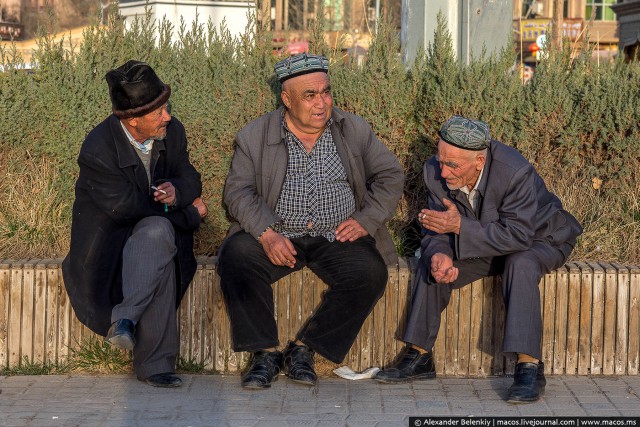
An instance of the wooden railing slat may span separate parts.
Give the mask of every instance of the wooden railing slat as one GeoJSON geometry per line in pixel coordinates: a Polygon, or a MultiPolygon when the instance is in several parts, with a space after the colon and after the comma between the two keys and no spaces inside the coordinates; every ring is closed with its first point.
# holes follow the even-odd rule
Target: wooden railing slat
{"type": "Polygon", "coordinates": [[[630,281],[629,306],[629,331],[627,375],[638,375],[640,370],[640,267],[629,267],[630,281]]]}
{"type": "Polygon", "coordinates": [[[483,312],[483,294],[482,290],[483,280],[477,280],[470,285],[471,292],[469,330],[469,352],[468,375],[476,377],[486,376],[488,374],[482,369],[483,329],[483,322],[482,318],[483,312]]]}
{"type": "Polygon", "coordinates": [[[567,324],[569,288],[569,273],[566,267],[562,267],[556,271],[556,282],[554,332],[553,365],[549,362],[545,367],[546,373],[565,374],[567,349],[567,324]]]}
{"type": "Polygon", "coordinates": [[[578,351],[578,375],[589,375],[591,367],[591,349],[592,343],[591,339],[592,329],[592,312],[593,290],[593,273],[590,267],[584,263],[579,263],[581,274],[581,289],[580,312],[580,331],[578,351]]]}
{"type": "Polygon", "coordinates": [[[629,327],[629,273],[627,268],[619,265],[612,265],[613,273],[617,280],[617,306],[615,331],[616,343],[614,353],[614,373],[618,375],[625,375],[628,363],[629,327]]]}
{"type": "Polygon", "coordinates": [[[0,261],[0,366],[4,367],[9,366],[8,347],[8,333],[11,322],[9,316],[10,289],[11,285],[11,274],[10,269],[11,263],[8,261],[0,261]]]}
{"type": "Polygon", "coordinates": [[[604,271],[600,265],[596,263],[588,263],[589,267],[593,269],[591,311],[590,315],[591,327],[590,353],[591,353],[589,373],[597,375],[602,373],[605,335],[604,330],[604,324],[605,300],[606,296],[604,271]]]}
{"type": "MultiPolygon", "coordinates": [[[[574,262],[544,276],[540,284],[543,325],[542,351],[547,374],[614,375],[638,375],[640,370],[640,267],[591,262],[574,262]]],[[[93,335],[73,314],[64,288],[59,260],[0,260],[0,366],[17,366],[26,358],[34,362],[58,363],[67,359],[71,347],[93,335]]],[[[515,362],[513,355],[501,353],[504,327],[504,312],[500,278],[485,278],[453,292],[450,305],[443,313],[440,333],[435,346],[437,372],[441,375],[478,377],[513,373],[515,362]]],[[[229,322],[213,257],[201,257],[196,275],[179,311],[179,325],[182,357],[221,372],[238,372],[246,363],[250,354],[232,352],[229,322]]],[[[357,371],[373,366],[385,366],[392,362],[403,344],[398,338],[404,330],[411,290],[415,258],[389,269],[387,290],[366,320],[344,363],[357,371]]],[[[275,315],[282,345],[293,339],[304,322],[316,309],[327,286],[306,267],[274,284],[275,315]]]]}

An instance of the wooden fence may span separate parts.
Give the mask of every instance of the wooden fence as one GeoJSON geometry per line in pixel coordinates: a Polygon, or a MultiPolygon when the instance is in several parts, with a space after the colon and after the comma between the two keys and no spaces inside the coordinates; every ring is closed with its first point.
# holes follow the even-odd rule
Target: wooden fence
{"type": "MultiPolygon", "coordinates": [[[[638,375],[640,350],[640,268],[609,264],[573,262],[545,276],[540,284],[543,316],[543,358],[548,374],[609,375],[638,375]]],[[[61,362],[67,359],[70,349],[95,335],[78,322],[70,306],[63,284],[59,260],[0,260],[0,366],[17,366],[26,359],[33,362],[61,362]]],[[[478,377],[513,373],[514,359],[501,353],[504,319],[500,288],[492,278],[486,278],[454,292],[449,306],[442,316],[442,326],[435,347],[438,374],[450,376],[478,377]]],[[[213,258],[201,258],[195,278],[179,310],[179,324],[182,357],[220,372],[233,372],[242,368],[248,354],[232,352],[230,344],[230,330],[213,258]]],[[[387,290],[365,323],[344,363],[356,370],[389,364],[404,344],[395,338],[403,327],[412,278],[411,265],[415,260],[409,259],[390,269],[387,290]]],[[[304,269],[279,281],[274,288],[277,320],[281,343],[291,338],[318,304],[326,287],[310,270],[304,269]]]]}

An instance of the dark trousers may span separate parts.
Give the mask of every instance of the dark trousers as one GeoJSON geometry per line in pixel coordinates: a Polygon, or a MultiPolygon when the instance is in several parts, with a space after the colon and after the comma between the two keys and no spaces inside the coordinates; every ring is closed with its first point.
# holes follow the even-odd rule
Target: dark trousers
{"type": "Polygon", "coordinates": [[[498,275],[502,277],[502,291],[506,314],[503,347],[503,352],[525,353],[540,360],[541,354],[542,322],[540,304],[539,283],[543,275],[563,265],[566,257],[560,250],[543,242],[535,242],[529,250],[498,257],[466,259],[453,261],[459,271],[458,279],[450,284],[439,284],[434,281],[430,273],[430,260],[427,256],[420,259],[414,284],[411,308],[403,340],[428,350],[434,346],[440,325],[441,314],[449,303],[452,290],[462,287],[484,277],[498,275]]]}
{"type": "Polygon", "coordinates": [[[272,284],[283,277],[306,266],[319,276],[330,288],[323,295],[322,302],[298,333],[297,338],[319,354],[336,363],[343,360],[354,341],[364,321],[384,291],[387,282],[388,270],[371,237],[366,236],[353,242],[330,242],[322,237],[305,237],[291,239],[297,253],[295,268],[272,265],[260,244],[250,234],[239,232],[226,239],[219,252],[218,269],[221,279],[221,285],[230,318],[234,351],[254,351],[279,346],[274,310],[272,284]]]}
{"type": "Polygon", "coordinates": [[[155,374],[174,371],[179,348],[176,313],[176,283],[174,257],[177,251],[175,244],[174,230],[170,221],[164,218],[155,216],[142,219],[136,225],[123,250],[122,280],[123,284],[123,301],[112,309],[112,322],[124,318],[132,320],[136,325],[135,335],[136,341],[133,351],[133,367],[138,378],[143,379],[155,374]]]}

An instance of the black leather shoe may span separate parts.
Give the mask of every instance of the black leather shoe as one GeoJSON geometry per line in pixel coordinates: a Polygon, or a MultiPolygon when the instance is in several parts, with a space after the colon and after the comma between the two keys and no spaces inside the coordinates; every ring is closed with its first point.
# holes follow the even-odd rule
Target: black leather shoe
{"type": "Polygon", "coordinates": [[[317,381],[317,376],[314,370],[314,351],[308,347],[303,345],[296,345],[292,342],[290,342],[284,354],[285,374],[291,379],[296,382],[307,385],[316,385],[317,381]]]}
{"type": "Polygon", "coordinates": [[[281,370],[283,358],[282,353],[278,351],[269,352],[259,351],[253,354],[251,365],[249,369],[242,377],[241,381],[242,387],[250,389],[261,389],[271,387],[271,383],[278,380],[278,375],[281,370]]]}
{"type": "Polygon", "coordinates": [[[382,383],[399,383],[414,380],[434,379],[436,375],[432,351],[422,353],[412,347],[407,347],[398,357],[396,363],[390,367],[379,371],[373,378],[382,383]]]}
{"type": "Polygon", "coordinates": [[[105,340],[116,347],[132,351],[135,345],[134,328],[134,323],[128,319],[119,319],[111,325],[105,340]]]}
{"type": "Polygon", "coordinates": [[[180,377],[170,372],[165,373],[155,374],[147,378],[143,380],[143,381],[152,386],[156,387],[169,388],[178,387],[182,385],[182,381],[180,377]]]}
{"type": "Polygon", "coordinates": [[[544,375],[544,365],[541,361],[539,364],[524,362],[516,365],[513,383],[509,390],[507,402],[512,403],[529,403],[537,401],[544,392],[546,384],[546,379],[544,375]]]}

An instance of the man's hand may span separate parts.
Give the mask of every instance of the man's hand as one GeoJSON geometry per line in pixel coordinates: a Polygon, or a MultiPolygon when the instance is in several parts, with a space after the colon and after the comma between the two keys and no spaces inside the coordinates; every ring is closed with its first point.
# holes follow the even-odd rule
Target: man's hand
{"type": "Polygon", "coordinates": [[[154,197],[154,201],[158,202],[163,203],[169,206],[173,206],[176,202],[176,192],[175,188],[171,182],[165,181],[157,186],[153,193],[154,197]]]}
{"type": "Polygon", "coordinates": [[[348,241],[352,242],[356,240],[361,237],[368,235],[368,233],[354,218],[349,218],[338,225],[336,229],[336,239],[341,242],[345,242],[348,241]]]}
{"type": "Polygon", "coordinates": [[[258,241],[261,243],[265,252],[272,264],[279,266],[286,266],[292,268],[295,266],[296,259],[295,258],[296,252],[293,245],[289,239],[274,231],[270,228],[268,228],[260,237],[258,241]]]}
{"type": "Polygon", "coordinates": [[[208,209],[206,205],[202,200],[202,199],[198,197],[192,203],[193,206],[196,207],[201,218],[207,217],[206,216],[208,212],[208,209]]]}
{"type": "Polygon", "coordinates": [[[447,209],[447,210],[443,212],[425,209],[421,210],[418,215],[418,219],[422,226],[429,230],[433,231],[439,234],[453,233],[460,234],[461,216],[455,204],[447,199],[443,199],[443,203],[447,209]]]}
{"type": "Polygon", "coordinates": [[[458,268],[453,266],[453,260],[447,255],[440,253],[436,253],[431,258],[431,274],[437,283],[442,283],[444,284],[451,283],[457,279],[459,271],[458,268]]]}

